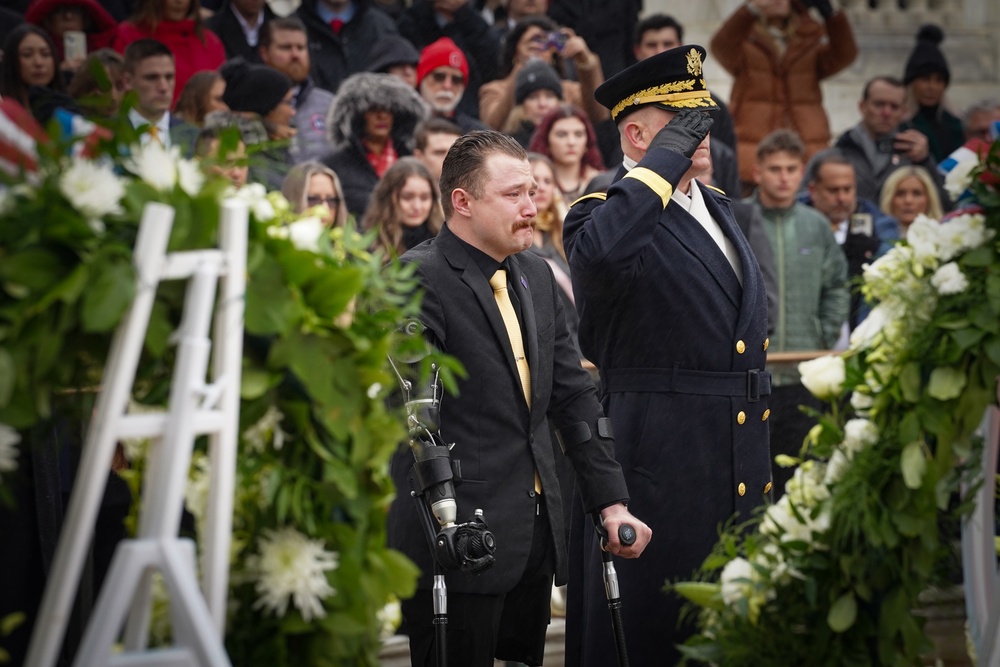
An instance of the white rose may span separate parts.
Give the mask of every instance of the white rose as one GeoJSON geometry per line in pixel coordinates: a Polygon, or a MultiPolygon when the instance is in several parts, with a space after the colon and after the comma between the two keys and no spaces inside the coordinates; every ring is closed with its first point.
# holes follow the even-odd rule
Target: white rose
{"type": "Polygon", "coordinates": [[[849,453],[856,453],[878,442],[879,433],[876,425],[867,419],[851,419],[846,423],[844,428],[845,436],[843,445],[849,453]]]}
{"type": "Polygon", "coordinates": [[[120,202],[125,192],[124,184],[108,164],[79,159],[73,160],[69,168],[62,173],[59,179],[59,187],[61,192],[75,209],[87,218],[98,220],[107,215],[121,213],[120,202]]]}
{"type": "Polygon", "coordinates": [[[838,448],[833,452],[825,470],[824,483],[829,486],[841,480],[849,467],[850,463],[848,458],[841,449],[838,448]]]}
{"type": "Polygon", "coordinates": [[[741,599],[748,597],[752,589],[751,578],[753,574],[753,569],[749,561],[741,557],[737,557],[727,563],[720,574],[721,593],[724,603],[731,606],[741,599]]]}
{"type": "Polygon", "coordinates": [[[318,252],[319,248],[319,241],[322,235],[328,231],[326,227],[319,218],[313,217],[307,217],[288,224],[289,238],[294,246],[298,249],[313,252],[318,252]]]}
{"type": "Polygon", "coordinates": [[[821,399],[832,399],[840,393],[845,379],[845,368],[843,358],[839,355],[826,355],[809,361],[799,363],[797,367],[801,377],[802,384],[815,396],[821,399]]]}
{"type": "Polygon", "coordinates": [[[906,241],[913,250],[915,259],[922,264],[927,265],[933,263],[938,257],[941,250],[941,244],[940,223],[922,214],[908,227],[906,241]]]}
{"type": "Polygon", "coordinates": [[[938,269],[931,278],[931,283],[941,296],[961,293],[966,290],[969,284],[967,279],[959,267],[956,262],[949,262],[938,269]]]}
{"type": "Polygon", "coordinates": [[[850,404],[858,414],[864,414],[873,407],[874,399],[871,395],[857,391],[854,391],[851,396],[850,400],[850,404]]]}

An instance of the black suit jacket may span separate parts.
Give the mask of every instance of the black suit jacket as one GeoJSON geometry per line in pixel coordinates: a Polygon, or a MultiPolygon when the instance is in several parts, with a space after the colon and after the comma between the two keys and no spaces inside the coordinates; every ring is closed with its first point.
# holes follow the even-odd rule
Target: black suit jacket
{"type": "MultiPolygon", "coordinates": [[[[225,48],[227,59],[242,57],[247,61],[253,63],[260,63],[261,59],[258,46],[249,46],[246,40],[246,36],[238,20],[234,14],[229,2],[225,2],[213,16],[206,20],[206,24],[221,40],[225,48]]],[[[263,8],[264,16],[264,23],[260,29],[276,15],[266,3],[263,8]]]]}
{"type": "MultiPolygon", "coordinates": [[[[448,575],[449,591],[498,595],[512,589],[522,577],[530,550],[535,514],[534,470],[539,473],[556,552],[556,579],[565,580],[567,533],[549,426],[550,418],[555,428],[585,423],[590,436],[565,442],[565,451],[577,474],[577,484],[588,512],[628,498],[621,470],[613,455],[613,440],[599,435],[598,421],[603,415],[594,387],[569,336],[559,290],[545,261],[529,252],[510,257],[508,281],[520,305],[525,347],[531,374],[531,408],[526,404],[507,333],[490,285],[464,244],[446,226],[437,237],[403,254],[402,261],[416,263],[424,293],[421,318],[431,342],[462,362],[469,376],[459,383],[459,395],[443,397],[440,414],[440,432],[446,443],[455,443],[451,456],[460,460],[464,482],[457,487],[458,522],[469,521],[475,509],[481,509],[497,540],[496,565],[475,578],[454,572],[448,575]]],[[[432,568],[427,542],[418,521],[413,501],[408,494],[413,455],[403,446],[392,459],[392,474],[400,493],[389,515],[389,543],[415,561],[423,570],[420,587],[430,587],[432,568]]]]}

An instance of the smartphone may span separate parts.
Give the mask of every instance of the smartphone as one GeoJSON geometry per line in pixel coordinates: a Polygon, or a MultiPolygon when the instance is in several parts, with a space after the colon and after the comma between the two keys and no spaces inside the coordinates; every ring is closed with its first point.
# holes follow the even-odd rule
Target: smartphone
{"type": "Polygon", "coordinates": [[[563,48],[567,40],[567,35],[559,31],[553,31],[548,33],[546,37],[545,48],[554,48],[558,51],[562,51],[563,48]]]}
{"type": "Polygon", "coordinates": [[[873,218],[871,214],[865,213],[859,213],[850,215],[849,233],[871,237],[874,233],[873,218]]]}
{"type": "Polygon", "coordinates": [[[87,45],[86,34],[82,31],[69,30],[64,33],[64,56],[66,60],[82,59],[87,56],[87,45]]]}

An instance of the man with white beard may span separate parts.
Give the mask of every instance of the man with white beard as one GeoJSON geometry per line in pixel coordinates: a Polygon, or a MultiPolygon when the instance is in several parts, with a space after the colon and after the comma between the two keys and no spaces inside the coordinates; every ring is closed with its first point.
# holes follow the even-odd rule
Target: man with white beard
{"type": "Polygon", "coordinates": [[[463,134],[473,130],[486,129],[485,125],[457,108],[464,95],[469,76],[468,62],[462,50],[449,37],[442,37],[422,49],[417,66],[417,89],[424,100],[429,104],[433,115],[452,121],[461,129],[463,134]]]}

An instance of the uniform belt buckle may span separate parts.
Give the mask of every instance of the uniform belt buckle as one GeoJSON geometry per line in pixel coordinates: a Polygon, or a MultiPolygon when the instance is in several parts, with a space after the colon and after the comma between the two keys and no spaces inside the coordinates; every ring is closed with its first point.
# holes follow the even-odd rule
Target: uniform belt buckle
{"type": "Polygon", "coordinates": [[[760,370],[756,369],[747,370],[747,401],[752,403],[760,401],[760,370]]]}

